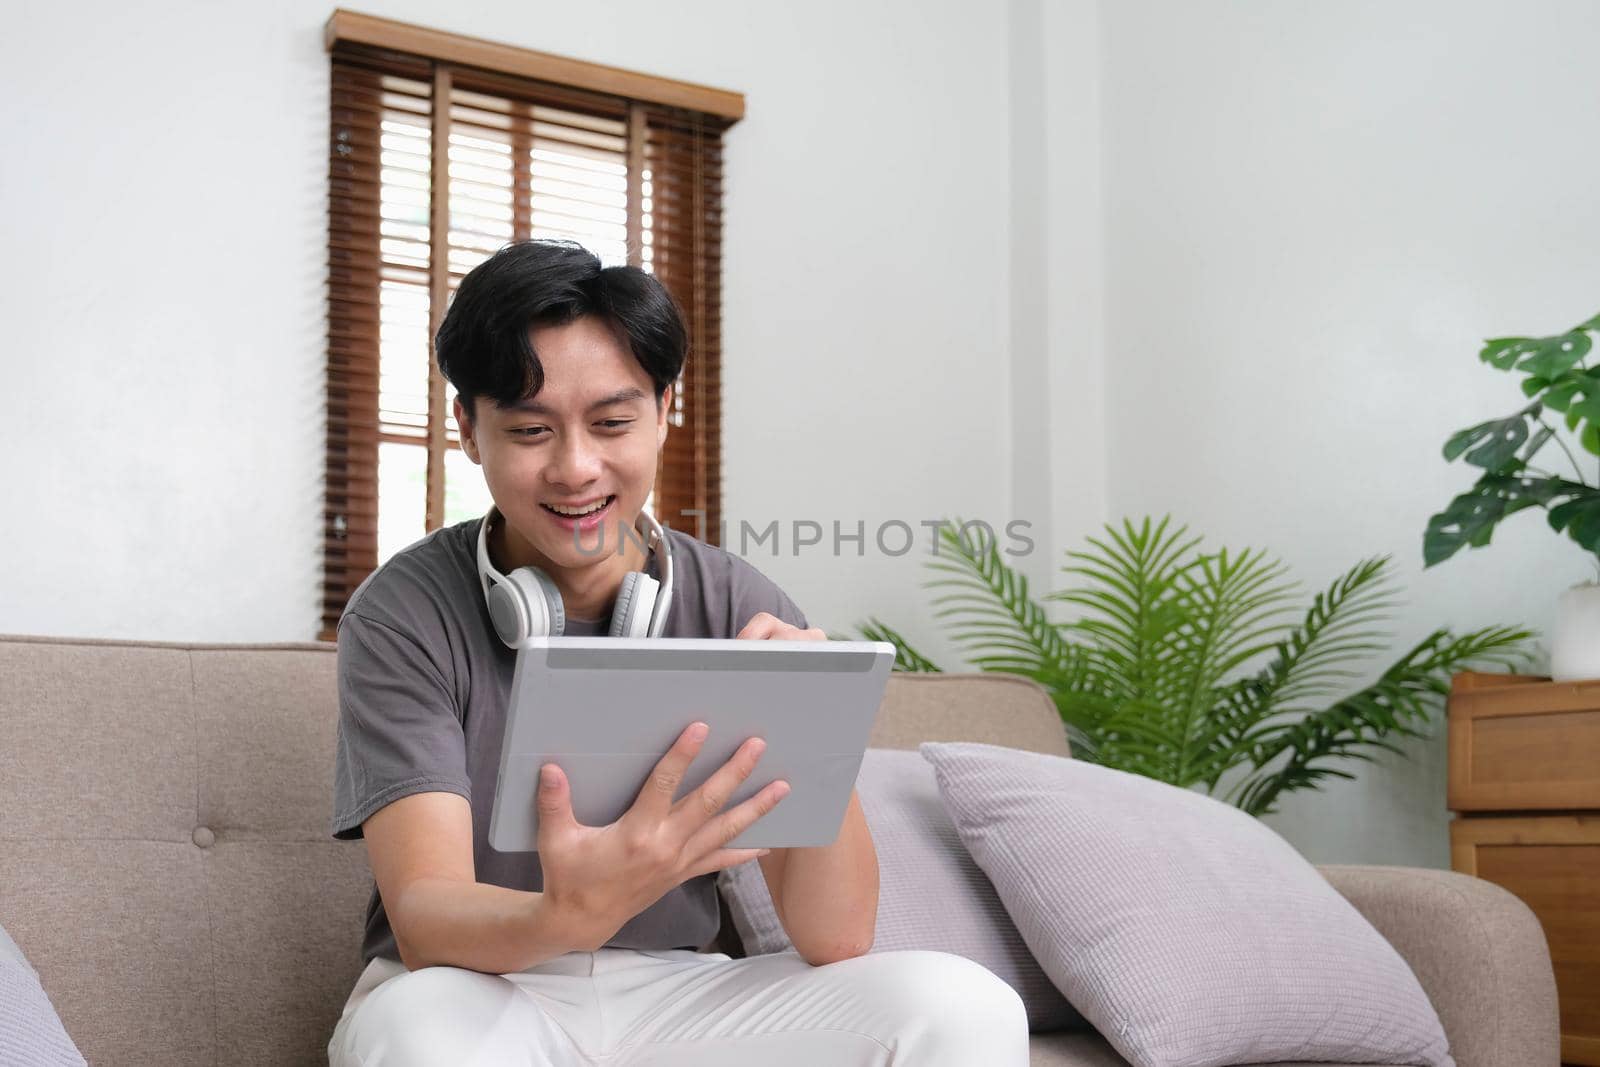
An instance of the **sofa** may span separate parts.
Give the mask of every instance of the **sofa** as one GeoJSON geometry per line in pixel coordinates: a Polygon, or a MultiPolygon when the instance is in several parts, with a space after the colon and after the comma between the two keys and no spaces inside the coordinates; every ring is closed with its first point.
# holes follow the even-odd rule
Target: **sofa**
{"type": "MultiPolygon", "coordinates": [[[[361,968],[359,945],[371,879],[362,842],[335,842],[328,833],[335,715],[335,652],[333,644],[216,645],[0,637],[0,917],[36,970],[68,1032],[91,1064],[117,1067],[326,1063],[325,1048],[343,1002],[361,968]]],[[[1550,957],[1539,923],[1520,900],[1492,884],[1446,871],[1334,865],[1320,871],[1405,957],[1437,1009],[1459,1067],[1554,1067],[1559,1058],[1556,998],[1550,957]]],[[[870,742],[876,747],[911,748],[923,740],[972,740],[1067,756],[1068,747],[1054,706],[1042,689],[1026,681],[995,675],[896,675],[891,681],[870,742]]],[[[1097,1033],[1034,1034],[1032,1063],[1108,1067],[1125,1063],[1097,1033]]],[[[740,954],[727,921],[716,947],[740,954]]]]}

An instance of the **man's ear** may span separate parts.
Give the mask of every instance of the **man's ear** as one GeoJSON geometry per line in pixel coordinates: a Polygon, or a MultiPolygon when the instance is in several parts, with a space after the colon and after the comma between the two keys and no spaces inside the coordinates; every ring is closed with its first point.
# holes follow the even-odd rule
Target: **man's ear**
{"type": "Polygon", "coordinates": [[[674,386],[669,385],[657,402],[658,408],[657,446],[658,450],[664,446],[668,433],[668,413],[672,410],[674,394],[674,386]]]}
{"type": "Polygon", "coordinates": [[[475,437],[475,428],[469,415],[459,395],[454,398],[454,416],[460,432],[461,444],[462,449],[475,464],[481,465],[481,459],[475,437]]]}

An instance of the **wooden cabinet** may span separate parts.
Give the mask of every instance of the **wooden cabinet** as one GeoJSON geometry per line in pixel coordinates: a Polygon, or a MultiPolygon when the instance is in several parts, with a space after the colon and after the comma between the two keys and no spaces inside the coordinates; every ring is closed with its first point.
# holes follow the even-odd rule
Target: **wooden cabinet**
{"type": "Polygon", "coordinates": [[[1563,1062],[1600,1066],[1600,680],[1559,684],[1543,678],[1465,672],[1455,677],[1448,703],[1449,737],[1449,807],[1458,814],[1451,824],[1452,867],[1495,883],[1518,895],[1538,916],[1549,943],[1560,1000],[1563,1062]]]}

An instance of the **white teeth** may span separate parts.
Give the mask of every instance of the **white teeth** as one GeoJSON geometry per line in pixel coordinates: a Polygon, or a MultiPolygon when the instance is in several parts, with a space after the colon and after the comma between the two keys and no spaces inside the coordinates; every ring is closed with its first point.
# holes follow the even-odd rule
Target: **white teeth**
{"type": "Polygon", "coordinates": [[[611,501],[612,497],[607,497],[585,508],[579,509],[567,508],[555,505],[544,504],[547,509],[564,516],[577,517],[593,513],[604,508],[611,501]]]}

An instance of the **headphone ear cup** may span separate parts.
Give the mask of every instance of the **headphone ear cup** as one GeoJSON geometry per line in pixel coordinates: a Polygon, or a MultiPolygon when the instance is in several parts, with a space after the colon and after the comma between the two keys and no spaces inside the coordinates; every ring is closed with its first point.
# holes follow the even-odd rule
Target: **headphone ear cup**
{"type": "Polygon", "coordinates": [[[649,636],[649,630],[660,584],[653,578],[642,572],[631,572],[625,576],[614,606],[609,632],[610,637],[641,638],[649,636]]]}
{"type": "Polygon", "coordinates": [[[537,567],[520,567],[517,573],[524,575],[524,586],[530,604],[533,609],[530,613],[532,620],[530,637],[559,637],[564,633],[565,623],[564,603],[558,588],[552,579],[537,567]]]}
{"type": "Polygon", "coordinates": [[[497,634],[504,643],[513,648],[521,647],[527,638],[528,630],[527,614],[520,592],[514,589],[510,581],[494,583],[488,591],[487,603],[492,623],[497,634]]]}
{"type": "Polygon", "coordinates": [[[513,647],[523,647],[529,639],[561,635],[564,630],[564,606],[558,589],[550,578],[535,567],[521,567],[512,572],[503,583],[497,584],[490,590],[489,604],[491,617],[502,640],[513,647]]]}

